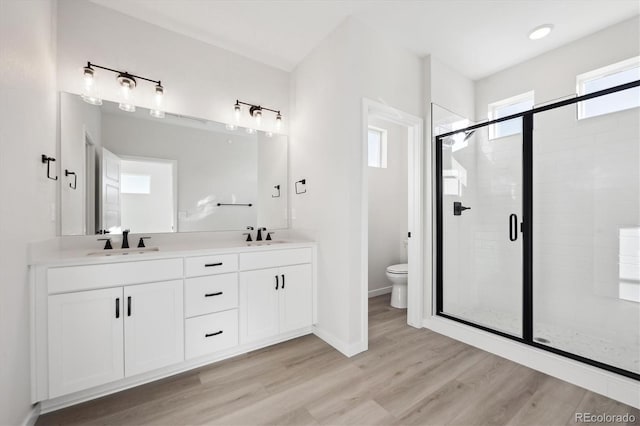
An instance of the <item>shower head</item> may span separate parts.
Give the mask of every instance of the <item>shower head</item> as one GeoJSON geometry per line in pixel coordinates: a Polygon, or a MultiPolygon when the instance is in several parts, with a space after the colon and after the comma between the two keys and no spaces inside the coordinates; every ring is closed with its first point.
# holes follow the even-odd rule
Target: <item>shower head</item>
{"type": "Polygon", "coordinates": [[[456,144],[465,143],[475,132],[475,130],[469,130],[471,131],[460,132],[449,136],[444,138],[442,142],[444,146],[452,147],[456,144]]]}

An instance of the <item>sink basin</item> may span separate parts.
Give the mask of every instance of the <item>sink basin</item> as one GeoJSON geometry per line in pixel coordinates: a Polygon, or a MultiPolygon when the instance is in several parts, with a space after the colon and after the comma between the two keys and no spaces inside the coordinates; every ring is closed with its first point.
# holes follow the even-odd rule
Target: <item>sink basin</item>
{"type": "Polygon", "coordinates": [[[153,252],[158,252],[160,248],[156,247],[146,247],[144,248],[139,248],[119,249],[103,250],[95,252],[91,252],[86,255],[88,256],[117,256],[133,254],[141,254],[153,252]]]}
{"type": "Polygon", "coordinates": [[[247,242],[247,246],[265,246],[277,244],[283,244],[288,242],[289,241],[281,240],[266,240],[262,241],[259,241],[247,242]]]}

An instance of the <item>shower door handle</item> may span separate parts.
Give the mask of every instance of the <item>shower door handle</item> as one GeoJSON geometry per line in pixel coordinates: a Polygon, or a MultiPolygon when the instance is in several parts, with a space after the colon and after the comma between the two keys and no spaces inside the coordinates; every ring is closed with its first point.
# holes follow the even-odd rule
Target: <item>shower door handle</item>
{"type": "Polygon", "coordinates": [[[510,241],[516,241],[518,237],[517,215],[515,214],[511,214],[509,218],[509,237],[510,241]]]}
{"type": "Polygon", "coordinates": [[[456,216],[460,216],[464,210],[468,210],[472,208],[463,206],[461,202],[454,202],[453,205],[453,214],[456,216]]]}

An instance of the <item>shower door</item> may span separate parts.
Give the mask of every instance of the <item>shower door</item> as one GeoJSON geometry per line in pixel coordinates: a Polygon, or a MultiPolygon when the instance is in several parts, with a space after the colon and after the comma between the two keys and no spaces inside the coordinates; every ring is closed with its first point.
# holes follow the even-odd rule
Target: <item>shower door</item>
{"type": "Polygon", "coordinates": [[[440,260],[437,299],[438,314],[512,336],[523,337],[523,240],[521,230],[523,203],[523,159],[522,117],[492,125],[497,127],[484,126],[469,132],[463,132],[436,138],[436,157],[438,178],[437,210],[438,234],[438,256],[440,260]]]}

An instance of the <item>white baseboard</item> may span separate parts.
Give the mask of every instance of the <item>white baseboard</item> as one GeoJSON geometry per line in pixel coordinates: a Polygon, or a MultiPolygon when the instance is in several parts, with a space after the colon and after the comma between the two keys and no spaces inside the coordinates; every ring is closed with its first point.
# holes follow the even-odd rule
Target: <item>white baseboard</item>
{"type": "Polygon", "coordinates": [[[22,423],[22,426],[34,426],[36,423],[39,417],[40,413],[40,404],[34,404],[22,423]]]}
{"type": "Polygon", "coordinates": [[[370,298],[378,296],[385,294],[391,293],[392,289],[392,286],[387,286],[389,287],[385,287],[377,289],[369,290],[368,293],[368,298],[370,298]]]}
{"type": "Polygon", "coordinates": [[[552,376],[640,409],[640,383],[632,379],[559,355],[484,331],[473,327],[440,317],[431,317],[424,320],[424,327],[436,332],[468,344],[552,376]]]}
{"type": "Polygon", "coordinates": [[[367,350],[368,348],[368,342],[364,341],[350,344],[341,340],[337,338],[333,335],[321,329],[314,325],[313,329],[313,333],[318,337],[333,347],[347,357],[351,357],[367,350]]]}

